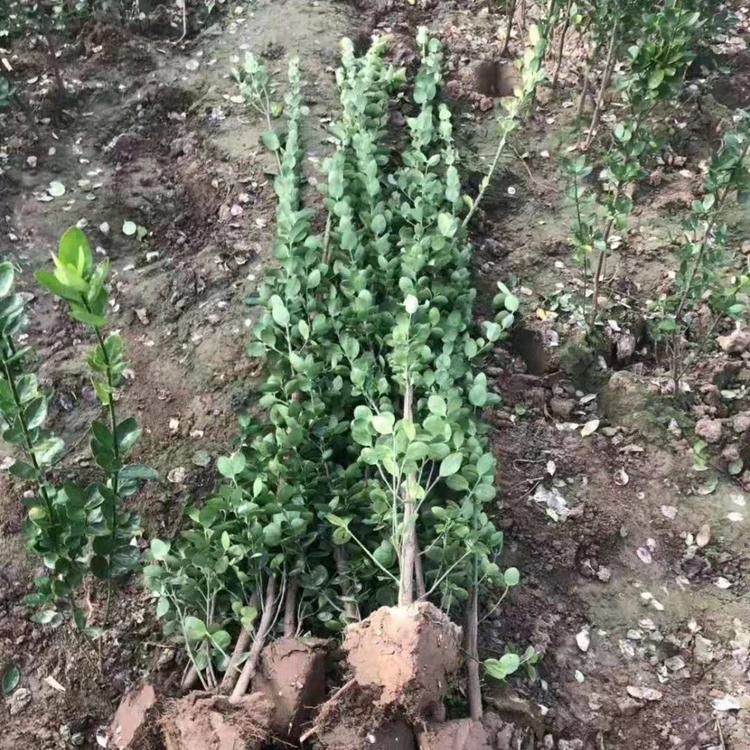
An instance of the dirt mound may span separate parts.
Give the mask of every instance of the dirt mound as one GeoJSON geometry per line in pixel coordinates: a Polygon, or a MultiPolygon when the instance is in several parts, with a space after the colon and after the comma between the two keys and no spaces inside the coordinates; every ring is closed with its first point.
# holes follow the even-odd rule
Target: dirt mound
{"type": "Polygon", "coordinates": [[[157,727],[158,716],[161,710],[156,694],[152,685],[147,683],[127,693],[117,710],[111,726],[110,735],[113,746],[117,750],[155,750],[163,747],[157,727]]]}
{"type": "Polygon", "coordinates": [[[481,722],[470,719],[464,719],[429,725],[419,736],[419,750],[492,750],[487,731],[481,722]]]}
{"type": "Polygon", "coordinates": [[[320,639],[281,638],[265,648],[262,654],[259,669],[253,681],[253,689],[266,695],[274,706],[273,735],[288,741],[298,741],[304,724],[309,721],[313,711],[324,700],[326,692],[325,665],[328,641],[320,639]]]}
{"type": "Polygon", "coordinates": [[[448,689],[449,680],[460,664],[461,629],[432,604],[422,602],[408,607],[383,607],[361,622],[348,626],[344,645],[352,678],[321,707],[314,730],[321,746],[329,750],[352,750],[356,748],[381,748],[385,750],[414,747],[414,735],[408,724],[416,725],[441,716],[443,699],[448,689]]]}
{"type": "Polygon", "coordinates": [[[320,747],[326,750],[355,750],[382,747],[374,743],[373,738],[381,734],[390,723],[383,710],[377,706],[378,691],[365,687],[358,686],[355,680],[351,680],[321,707],[314,729],[320,747]]]}
{"type": "Polygon", "coordinates": [[[436,607],[428,602],[422,602],[408,607],[383,607],[361,622],[350,626],[347,630],[344,646],[354,680],[362,688],[367,688],[377,694],[376,705],[381,708],[399,709],[412,718],[434,715],[446,692],[450,676],[458,669],[460,662],[461,629],[436,607]]]}
{"type": "Polygon", "coordinates": [[[263,693],[251,693],[235,703],[230,703],[227,697],[202,693],[193,693],[171,704],[162,720],[162,724],[167,750],[261,750],[269,740],[274,707],[263,693]]]}

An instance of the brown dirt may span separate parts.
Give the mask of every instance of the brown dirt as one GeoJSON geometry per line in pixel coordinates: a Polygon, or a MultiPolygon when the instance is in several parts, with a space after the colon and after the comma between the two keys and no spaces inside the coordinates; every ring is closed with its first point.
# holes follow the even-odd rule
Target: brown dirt
{"type": "Polygon", "coordinates": [[[299,739],[303,728],[309,721],[315,709],[326,699],[326,665],[329,642],[319,639],[301,639],[288,637],[275,640],[263,650],[257,674],[253,679],[253,691],[264,693],[274,706],[273,735],[285,741],[295,742],[299,739]]]}
{"type": "Polygon", "coordinates": [[[110,740],[117,750],[158,750],[162,745],[157,727],[161,708],[152,684],[147,683],[142,686],[131,691],[126,695],[116,711],[110,730],[110,740]]]}
{"type": "Polygon", "coordinates": [[[347,629],[343,646],[353,678],[361,688],[367,688],[376,694],[376,705],[382,709],[400,709],[413,718],[431,715],[439,711],[447,686],[460,664],[461,629],[448,619],[446,615],[429,602],[421,602],[410,607],[383,607],[375,611],[364,621],[350,625],[347,629]]]}
{"type": "Polygon", "coordinates": [[[273,717],[274,706],[263,693],[252,693],[233,703],[223,696],[193,693],[174,702],[168,707],[162,720],[166,750],[260,750],[268,744],[273,717]]]}
{"type": "MultiPolygon", "coordinates": [[[[526,747],[643,750],[749,747],[750,553],[747,532],[748,478],[727,475],[718,455],[725,446],[748,451],[748,434],[734,431],[733,417],[749,410],[746,355],[720,355],[694,371],[692,405],[678,410],[659,397],[658,367],[639,347],[625,363],[610,359],[591,388],[576,383],[572,368],[561,369],[561,350],[577,331],[568,296],[581,288],[580,273],[569,260],[570,210],[560,172],[581,60],[572,34],[558,93],[541,95],[538,108],[501,164],[475,233],[479,313],[489,314],[496,280],[518,281],[524,312],[543,333],[495,352],[484,368],[506,403],[486,413],[500,470],[496,523],[507,532],[502,564],[520,568],[523,582],[480,627],[482,657],[533,644],[542,654],[537,682],[518,674],[507,688],[486,684],[486,701],[516,725],[526,747]],[[706,492],[706,473],[693,470],[694,423],[702,416],[720,420],[723,434],[712,459],[719,468],[717,486],[706,492]],[[633,401],[614,412],[600,391],[615,369],[629,372],[633,401]],[[740,711],[714,711],[713,702],[730,694],[741,703],[740,711]],[[634,698],[628,687],[659,690],[657,701],[634,698]],[[712,530],[709,544],[697,549],[693,538],[705,524],[712,530]],[[598,431],[584,439],[579,426],[593,418],[602,419],[598,431]],[[564,521],[548,514],[550,498],[567,506],[564,521]],[[586,630],[591,644],[582,652],[575,636],[586,630]]],[[[480,0],[358,3],[259,0],[206,28],[183,47],[167,44],[181,33],[174,15],[130,32],[102,24],[87,30],[82,44],[62,48],[61,63],[75,96],[61,120],[46,120],[52,110],[40,51],[20,42],[7,57],[37,119],[31,126],[19,112],[0,113],[0,226],[8,255],[21,267],[21,290],[31,293],[29,342],[38,350],[43,386],[53,391],[52,422],[70,447],[64,466],[93,472],[83,435],[97,408],[85,373],[84,358],[91,344],[32,279],[66,226],[82,220],[115,271],[113,320],[125,338],[134,376],[123,395],[122,408],[145,426],[137,458],[158,468],[162,481],[136,500],[150,536],[175,533],[185,504],[210,492],[215,472],[195,455],[227,453],[235,436],[235,413],[253,405],[256,374],[242,352],[252,320],[242,305],[267,263],[273,212],[269,159],[257,143],[264,126],[236,103],[228,71],[245,48],[258,52],[281,45],[282,58],[269,64],[283,71],[291,53],[301,54],[312,112],[309,136],[315,157],[322,156],[320,119],[331,109],[338,37],[386,30],[393,35],[393,59],[414,66],[413,29],[424,22],[447,43],[448,94],[459,110],[457,133],[472,190],[487,165],[495,141],[492,95],[477,90],[477,66],[498,60],[504,23],[496,4],[480,0]],[[141,243],[120,233],[123,220],[135,220],[151,232],[141,243]],[[67,186],[66,196],[47,203],[38,199],[53,178],[67,186]]],[[[135,578],[118,589],[112,629],[94,652],[68,629],[35,626],[23,601],[42,569],[24,552],[18,489],[0,474],[0,665],[16,663],[32,701],[11,714],[11,700],[1,705],[1,750],[96,748],[121,696],[146,673],[166,696],[175,692],[183,657],[162,642],[150,601],[135,578]]],[[[700,171],[732,106],[747,104],[750,54],[726,42],[721,57],[731,72],[710,75],[707,86],[662,121],[671,146],[636,197],[636,212],[611,269],[610,299],[618,312],[657,295],[668,281],[684,206],[701,190],[700,171]]],[[[369,724],[380,690],[354,692],[322,716],[332,748],[372,747],[369,737],[398,717],[386,715],[369,724]]],[[[750,229],[744,209],[726,213],[739,247],[750,229]]],[[[94,621],[102,609],[101,593],[91,591],[94,621]]],[[[453,713],[466,715],[459,681],[453,713]]],[[[746,21],[729,37],[749,36],[746,21]]]]}
{"type": "Polygon", "coordinates": [[[419,736],[419,750],[494,750],[489,740],[488,734],[482,722],[469,719],[459,719],[436,725],[428,725],[419,736]]]}
{"type": "Polygon", "coordinates": [[[364,750],[372,745],[371,738],[394,721],[398,721],[398,717],[386,714],[375,705],[379,694],[376,689],[359,687],[355,681],[351,679],[325,703],[321,707],[315,719],[315,740],[323,750],[364,750]]]}

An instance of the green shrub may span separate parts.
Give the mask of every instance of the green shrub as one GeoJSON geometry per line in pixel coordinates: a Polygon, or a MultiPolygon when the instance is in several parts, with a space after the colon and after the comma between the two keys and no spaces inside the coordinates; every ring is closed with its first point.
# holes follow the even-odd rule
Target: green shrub
{"type": "Polygon", "coordinates": [[[3,422],[3,439],[24,454],[12,466],[9,473],[33,487],[33,494],[23,501],[29,507],[26,534],[30,550],[42,557],[49,574],[36,581],[37,592],[29,598],[31,604],[43,608],[36,618],[41,622],[60,622],[57,604],[69,604],[79,628],[92,635],[96,631],[86,626],[84,615],[76,602],[76,592],[87,575],[107,581],[107,601],[103,621],[107,624],[113,580],[138,567],[140,554],[132,542],[141,533],[137,516],[122,507],[123,499],[135,493],[143,482],[156,476],[149,467],[125,463],[125,455],[132,450],[141,432],[133,418],[118,421],[116,410],[117,391],[126,366],[121,338],[114,334],[104,337],[108,299],[105,285],[110,267],[105,262],[95,267],[89,243],[81,230],[72,227],[62,237],[53,273],[39,272],[38,281],[69,305],[72,318],[94,331],[98,343],[88,360],[95,390],[110,419],[110,426],[96,420],[91,427],[91,450],[96,463],[103,471],[106,479],[82,486],[73,479],[56,482],[59,471],[53,468],[65,450],[62,440],[44,429],[48,399],[39,389],[36,377],[29,369],[30,349],[18,345],[18,335],[26,324],[22,297],[12,292],[15,268],[8,261],[0,264],[0,411],[3,422]]]}
{"type": "MultiPolygon", "coordinates": [[[[472,369],[511,326],[518,301],[505,287],[497,300],[502,310],[478,332],[473,319],[472,252],[465,229],[490,180],[488,175],[475,202],[462,194],[450,110],[438,100],[442,74],[441,44],[420,30],[421,65],[413,84],[413,110],[404,133],[389,133],[390,103],[402,94],[406,75],[383,61],[387,40],[377,40],[365,55],[357,57],[349,40],[342,42],[342,65],[337,74],[342,112],[330,130],[333,153],[323,164],[325,212],[321,218],[303,203],[301,128],[306,114],[297,60],[290,63],[286,135],[264,135],[264,143],[278,155],[276,261],[251,303],[263,308],[248,353],[265,360],[267,375],[259,402],[264,417],[243,419],[241,449],[217,462],[223,484],[203,507],[190,509],[191,526],[172,543],[153,541],[146,575],[168,635],[183,641],[205,687],[233,684],[241,670],[235,693],[242,692],[254,668],[258,649],[284,611],[284,631],[291,635],[299,629],[336,632],[383,604],[408,604],[418,598],[433,598],[450,612],[458,606],[470,610],[480,587],[507,589],[518,582],[517,570],[502,572],[497,563],[503,540],[484,509],[495,496],[493,459],[480,413],[498,400],[483,373],[472,369]],[[242,671],[238,664],[248,641],[239,626],[256,637],[242,671]],[[227,645],[237,636],[233,662],[227,645]]],[[[520,120],[544,74],[540,65],[547,43],[536,30],[522,69],[522,85],[500,117],[500,151],[520,120]]],[[[273,85],[263,67],[253,59],[237,77],[251,108],[272,124],[268,93],[273,85]]]]}

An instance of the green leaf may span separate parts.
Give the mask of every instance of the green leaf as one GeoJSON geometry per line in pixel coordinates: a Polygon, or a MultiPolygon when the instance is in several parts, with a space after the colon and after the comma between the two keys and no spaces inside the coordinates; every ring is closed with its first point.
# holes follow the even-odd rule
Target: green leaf
{"type": "Polygon", "coordinates": [[[45,466],[51,465],[62,453],[64,449],[64,443],[60,438],[54,437],[49,437],[35,444],[33,451],[36,458],[40,465],[45,466]]]}
{"type": "Polygon", "coordinates": [[[428,401],[428,407],[431,413],[435,414],[442,417],[445,417],[447,412],[447,406],[444,398],[434,394],[429,396],[428,401]]]}
{"type": "Polygon", "coordinates": [[[2,695],[6,697],[12,694],[16,690],[20,683],[21,678],[21,674],[20,670],[16,664],[10,663],[3,672],[2,679],[2,695]]]}
{"type": "Polygon", "coordinates": [[[231,636],[227,631],[223,630],[219,630],[211,634],[211,639],[216,647],[223,651],[227,650],[231,643],[231,636]]]}
{"type": "Polygon", "coordinates": [[[309,289],[313,289],[317,287],[320,283],[321,279],[321,273],[319,269],[315,269],[310,272],[307,278],[307,286],[309,289]]]}
{"type": "Polygon", "coordinates": [[[333,525],[338,528],[348,528],[348,521],[334,514],[326,514],[326,519],[333,525]]]}
{"type": "Polygon", "coordinates": [[[378,547],[373,551],[373,557],[382,567],[389,568],[395,561],[396,556],[394,547],[389,540],[384,539],[378,547]]]}
{"type": "Polygon", "coordinates": [[[47,402],[45,396],[39,396],[29,403],[24,410],[24,418],[29,429],[34,429],[42,425],[46,418],[47,414],[47,402]]]}
{"type": "Polygon", "coordinates": [[[520,658],[517,654],[507,653],[500,660],[494,659],[485,659],[484,666],[487,674],[497,680],[505,680],[507,676],[517,671],[521,664],[520,658]]]}
{"type": "Polygon", "coordinates": [[[170,544],[159,539],[152,539],[150,545],[150,550],[154,560],[160,561],[164,561],[170,552],[170,544]]]}
{"type": "Polygon", "coordinates": [[[138,480],[147,481],[158,479],[158,473],[151,467],[141,464],[129,464],[121,469],[119,473],[119,477],[122,482],[138,480]]]}
{"type": "Polygon", "coordinates": [[[4,297],[9,294],[13,286],[15,272],[12,263],[5,261],[0,264],[0,297],[4,297]]]}
{"type": "Polygon", "coordinates": [[[127,453],[135,444],[139,438],[142,432],[135,419],[131,417],[122,421],[116,428],[116,439],[119,450],[122,454],[127,453]]]}
{"type": "Polygon", "coordinates": [[[662,83],[665,77],[665,71],[660,68],[653,71],[650,76],[648,81],[648,85],[649,89],[654,90],[658,88],[662,83]]]}
{"type": "Polygon", "coordinates": [[[477,460],[476,468],[479,475],[483,476],[492,473],[495,467],[495,461],[494,456],[490,453],[485,453],[477,460]]]}
{"type": "Polygon", "coordinates": [[[208,635],[208,631],[204,622],[195,616],[188,616],[184,618],[183,627],[188,640],[195,641],[201,640],[208,635]]]}
{"type": "Polygon", "coordinates": [[[272,547],[276,546],[280,543],[282,536],[281,527],[276,523],[271,523],[263,528],[263,536],[264,542],[267,546],[272,547]]]}
{"type": "Polygon", "coordinates": [[[110,568],[108,560],[104,557],[100,555],[94,555],[91,559],[90,563],[91,571],[95,577],[103,580],[109,578],[110,568]]]}
{"type": "Polygon", "coordinates": [[[384,413],[372,416],[372,425],[377,432],[382,435],[388,435],[392,434],[395,421],[395,417],[393,413],[385,412],[384,413]]]}
{"type": "Polygon", "coordinates": [[[220,474],[228,479],[232,479],[239,475],[244,469],[246,465],[245,455],[239,452],[227,457],[223,456],[218,459],[217,464],[217,468],[220,474]]]}
{"type": "Polygon", "coordinates": [[[504,305],[505,309],[512,313],[517,311],[519,308],[519,301],[517,297],[511,293],[507,293],[504,300],[504,305]]]}
{"type": "Polygon", "coordinates": [[[441,234],[442,235],[447,238],[451,238],[456,234],[458,227],[458,222],[457,218],[447,213],[443,212],[438,215],[438,229],[441,234]]]}
{"type": "Polygon", "coordinates": [[[271,307],[271,314],[273,319],[276,324],[284,328],[288,326],[290,321],[290,315],[283,303],[279,302],[271,307]]]}
{"type": "Polygon", "coordinates": [[[383,234],[387,227],[386,217],[382,214],[376,214],[371,221],[371,229],[374,234],[379,235],[383,234]]]}
{"type": "Polygon", "coordinates": [[[36,471],[32,465],[16,460],[14,464],[10,467],[9,472],[11,475],[19,479],[26,480],[30,480],[36,478],[36,471]]]}
{"type": "Polygon", "coordinates": [[[244,629],[250,631],[253,629],[253,625],[258,616],[258,612],[256,608],[246,606],[241,608],[240,612],[241,624],[244,629]]]}
{"type": "Polygon", "coordinates": [[[260,341],[252,341],[246,348],[246,352],[249,358],[259,358],[264,356],[266,352],[266,346],[260,341]]]}
{"type": "Polygon", "coordinates": [[[273,152],[280,150],[281,144],[278,136],[276,132],[272,131],[267,131],[269,132],[264,132],[261,136],[261,141],[266,148],[273,152]]]}
{"type": "Polygon", "coordinates": [[[468,397],[471,404],[479,408],[486,406],[488,396],[486,375],[484,373],[480,373],[475,377],[474,382],[469,392],[468,397]]]}
{"type": "Polygon", "coordinates": [[[439,474],[440,477],[448,477],[458,472],[461,466],[463,459],[461,452],[454,452],[445,457],[440,463],[439,474]]]}
{"type": "Polygon", "coordinates": [[[156,615],[157,619],[164,617],[169,611],[171,607],[171,604],[168,598],[164,596],[159,598],[156,610],[156,615]]]}
{"type": "Polygon", "coordinates": [[[511,567],[505,571],[503,576],[505,585],[508,587],[513,587],[519,584],[520,580],[520,574],[517,568],[511,567]]]}
{"type": "Polygon", "coordinates": [[[102,328],[107,325],[107,321],[106,317],[89,312],[83,308],[78,306],[71,306],[70,314],[73,319],[86,325],[89,325],[95,328],[102,328]]]}
{"type": "Polygon", "coordinates": [[[453,475],[448,477],[445,483],[453,490],[459,492],[463,492],[469,489],[469,483],[463,476],[458,474],[453,475]]]}
{"type": "Polygon", "coordinates": [[[82,278],[86,278],[92,270],[93,256],[88,240],[84,232],[80,229],[76,227],[71,227],[65,231],[60,240],[58,250],[58,257],[61,262],[76,269],[78,273],[82,278]]]}
{"type": "Polygon", "coordinates": [[[493,322],[485,322],[485,334],[489,342],[493,343],[499,340],[502,335],[504,330],[502,326],[497,323],[493,322]]]}

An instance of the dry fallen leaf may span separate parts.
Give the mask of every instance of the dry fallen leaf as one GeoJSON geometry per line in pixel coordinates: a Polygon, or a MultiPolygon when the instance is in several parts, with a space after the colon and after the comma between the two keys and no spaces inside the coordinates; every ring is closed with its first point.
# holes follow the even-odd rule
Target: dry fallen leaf
{"type": "Polygon", "coordinates": [[[646,547],[640,547],[635,551],[640,560],[646,564],[650,564],[653,560],[650,550],[646,547]]]}
{"type": "Polygon", "coordinates": [[[588,628],[583,628],[576,636],[576,642],[580,650],[585,653],[588,651],[590,644],[590,636],[588,628]]]}
{"type": "Polygon", "coordinates": [[[581,436],[584,437],[590,436],[592,434],[597,430],[600,424],[600,419],[592,419],[584,424],[580,432],[581,436]]]}
{"type": "Polygon", "coordinates": [[[187,475],[187,472],[185,468],[180,466],[174,468],[169,472],[167,476],[168,480],[172,483],[183,483],[187,475]]]}
{"type": "Polygon", "coordinates": [[[726,695],[723,699],[715,699],[712,703],[713,709],[720,711],[736,711],[740,709],[740,706],[736,698],[730,695],[726,695]]]}
{"type": "Polygon", "coordinates": [[[710,541],[711,537],[711,530],[709,524],[705,524],[701,526],[701,527],[695,539],[696,544],[700,548],[706,547],[710,541]]]}
{"type": "Polygon", "coordinates": [[[615,484],[619,486],[624,486],[628,484],[629,480],[629,476],[625,470],[622,468],[615,473],[614,480],[615,484]]]}
{"type": "Polygon", "coordinates": [[[654,701],[659,701],[662,697],[662,693],[658,690],[651,688],[632,686],[627,686],[626,690],[629,695],[637,700],[654,701]]]}
{"type": "Polygon", "coordinates": [[[44,682],[51,687],[59,692],[66,692],[66,690],[53,676],[47,676],[44,678],[44,682]]]}

